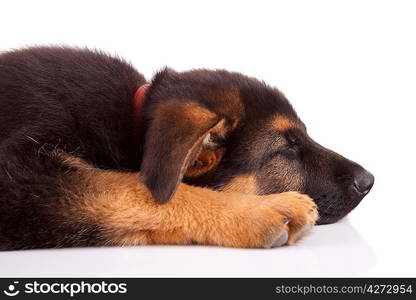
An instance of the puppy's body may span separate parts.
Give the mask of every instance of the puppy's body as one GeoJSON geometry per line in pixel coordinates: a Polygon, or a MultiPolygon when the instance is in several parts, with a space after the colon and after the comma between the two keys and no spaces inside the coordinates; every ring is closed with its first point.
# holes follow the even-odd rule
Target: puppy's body
{"type": "MultiPolygon", "coordinates": [[[[138,170],[140,165],[138,148],[134,143],[138,138],[132,136],[133,130],[132,100],[137,87],[145,83],[144,78],[128,64],[118,59],[88,51],[59,48],[40,48],[7,53],[0,56],[1,75],[0,79],[1,97],[1,113],[2,129],[0,136],[2,147],[9,148],[17,146],[38,144],[60,148],[68,152],[75,152],[85,157],[95,165],[106,168],[138,170]]],[[[32,163],[31,153],[24,153],[18,158],[27,158],[32,163]]],[[[8,161],[13,157],[7,155],[8,161]]]]}
{"type": "MultiPolygon", "coordinates": [[[[198,243],[240,247],[267,247],[295,242],[300,231],[313,225],[317,217],[314,201],[297,193],[288,193],[259,196],[249,194],[269,194],[293,190],[312,194],[312,172],[306,170],[328,150],[309,144],[312,150],[294,159],[290,151],[276,161],[275,152],[284,147],[279,144],[289,133],[308,140],[304,127],[283,95],[255,80],[238,74],[221,71],[196,71],[180,74],[167,70],[160,72],[152,81],[146,93],[140,121],[134,113],[133,100],[136,90],[146,83],[144,77],[124,61],[101,53],[71,48],[30,48],[0,55],[0,231],[0,249],[12,249],[101,245],[174,244],[198,243]],[[242,136],[257,142],[258,150],[243,140],[242,136]],[[307,163],[309,155],[318,151],[311,161],[307,163]]],[[[324,182],[333,195],[341,195],[344,202],[335,204],[346,208],[336,218],[341,217],[357,205],[362,196],[353,195],[344,187],[325,177],[324,182]]],[[[323,165],[336,170],[336,175],[355,174],[360,167],[332,153],[331,162],[326,156],[323,165]]]]}
{"type": "Polygon", "coordinates": [[[7,53],[0,56],[0,118],[1,122],[0,141],[0,193],[1,197],[0,212],[0,248],[23,248],[57,246],[67,237],[76,234],[75,243],[81,238],[87,244],[97,244],[94,240],[100,236],[98,225],[79,228],[63,226],[66,222],[58,213],[57,201],[63,198],[73,183],[71,177],[62,175],[67,172],[56,159],[50,157],[53,150],[60,149],[86,159],[93,165],[104,168],[138,170],[140,163],[140,146],[134,143],[137,139],[132,136],[133,117],[131,112],[132,98],[137,86],[145,83],[145,79],[127,64],[117,59],[87,51],[57,48],[40,48],[7,53]],[[85,231],[86,238],[79,237],[79,231],[85,231]]]}

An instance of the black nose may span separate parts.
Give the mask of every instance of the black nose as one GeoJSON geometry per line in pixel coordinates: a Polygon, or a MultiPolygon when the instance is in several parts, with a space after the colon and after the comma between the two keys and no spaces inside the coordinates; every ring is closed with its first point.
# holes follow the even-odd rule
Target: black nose
{"type": "Polygon", "coordinates": [[[354,178],[353,186],[356,191],[360,194],[365,195],[370,191],[374,183],[374,177],[370,172],[363,170],[356,174],[354,178]]]}

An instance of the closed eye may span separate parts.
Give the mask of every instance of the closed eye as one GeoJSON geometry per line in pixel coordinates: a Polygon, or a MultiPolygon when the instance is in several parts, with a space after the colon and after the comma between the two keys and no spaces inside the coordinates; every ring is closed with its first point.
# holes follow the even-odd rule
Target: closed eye
{"type": "Polygon", "coordinates": [[[294,144],[288,144],[286,145],[281,147],[272,153],[274,153],[274,156],[279,155],[283,155],[287,156],[296,155],[299,149],[298,145],[294,144]]]}
{"type": "Polygon", "coordinates": [[[273,159],[278,156],[283,156],[289,159],[293,159],[297,157],[297,155],[299,148],[297,145],[286,144],[286,145],[280,147],[272,152],[269,153],[264,156],[261,160],[260,164],[260,168],[267,164],[267,163],[273,159]]]}

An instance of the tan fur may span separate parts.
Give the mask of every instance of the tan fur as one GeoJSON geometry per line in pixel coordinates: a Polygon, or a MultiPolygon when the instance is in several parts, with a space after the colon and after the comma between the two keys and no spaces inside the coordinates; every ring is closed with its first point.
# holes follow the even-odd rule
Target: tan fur
{"type": "Polygon", "coordinates": [[[257,185],[256,180],[254,175],[250,174],[245,174],[236,177],[226,184],[221,190],[225,192],[237,192],[247,194],[255,194],[257,189],[257,185]]]}
{"type": "Polygon", "coordinates": [[[293,192],[263,196],[218,192],[208,189],[181,184],[172,200],[164,205],[157,204],[152,198],[151,194],[139,180],[139,173],[127,173],[101,170],[90,167],[81,160],[74,158],[66,158],[66,162],[78,170],[71,173],[79,182],[74,190],[68,191],[68,214],[105,229],[105,245],[179,244],[205,244],[235,247],[270,247],[284,230],[289,230],[289,243],[296,241],[296,234],[305,226],[312,226],[317,218],[316,206],[309,197],[293,192]],[[284,223],[287,218],[292,220],[288,225],[284,223]]]}
{"type": "Polygon", "coordinates": [[[296,129],[303,129],[302,125],[299,121],[290,119],[287,117],[283,115],[279,115],[272,120],[272,127],[273,127],[279,131],[282,132],[295,128],[296,129]]]}
{"type": "Polygon", "coordinates": [[[199,176],[212,170],[216,168],[219,163],[225,152],[225,148],[221,148],[213,150],[205,150],[201,148],[201,149],[197,155],[197,157],[191,166],[186,173],[186,177],[194,177],[199,176]]]}
{"type": "Polygon", "coordinates": [[[203,107],[198,103],[191,100],[187,102],[181,102],[169,101],[159,104],[157,108],[154,113],[154,119],[159,120],[168,120],[182,126],[193,126],[197,128],[202,128],[213,122],[216,118],[216,114],[209,110],[203,107]]]}

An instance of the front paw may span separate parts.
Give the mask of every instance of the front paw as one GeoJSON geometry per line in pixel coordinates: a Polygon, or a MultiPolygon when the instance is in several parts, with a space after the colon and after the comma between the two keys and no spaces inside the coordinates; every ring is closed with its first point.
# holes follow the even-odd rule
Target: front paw
{"type": "Polygon", "coordinates": [[[305,195],[295,192],[285,192],[285,193],[262,196],[257,196],[253,199],[245,199],[234,207],[237,216],[236,227],[232,231],[232,246],[236,247],[255,248],[269,248],[278,247],[287,244],[291,245],[307,234],[312,228],[318,218],[317,206],[312,199],[305,195]]]}
{"type": "Polygon", "coordinates": [[[274,198],[270,201],[275,201],[277,206],[278,204],[283,211],[285,215],[289,218],[288,223],[288,229],[289,231],[287,244],[291,245],[310,233],[318,218],[318,213],[317,206],[313,200],[309,196],[295,192],[286,192],[281,194],[271,195],[274,198]]]}

